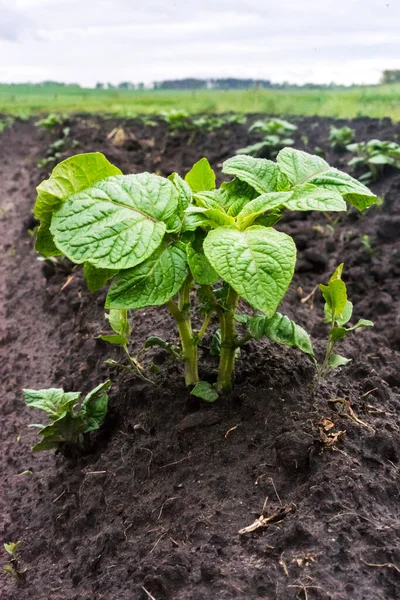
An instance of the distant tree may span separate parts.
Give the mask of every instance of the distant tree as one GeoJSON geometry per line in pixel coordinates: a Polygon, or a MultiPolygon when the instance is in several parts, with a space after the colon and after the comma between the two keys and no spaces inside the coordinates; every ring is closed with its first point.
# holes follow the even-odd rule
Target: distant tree
{"type": "Polygon", "coordinates": [[[127,81],[125,82],[121,82],[117,87],[120,89],[134,89],[135,87],[135,85],[131,82],[127,81]]]}
{"type": "Polygon", "coordinates": [[[104,89],[105,86],[104,83],[100,82],[97,82],[95,87],[97,88],[95,89],[104,89]]]}
{"type": "Polygon", "coordinates": [[[396,69],[398,70],[384,70],[381,77],[380,82],[380,83],[385,84],[387,84],[400,83],[400,69],[396,69]]]}

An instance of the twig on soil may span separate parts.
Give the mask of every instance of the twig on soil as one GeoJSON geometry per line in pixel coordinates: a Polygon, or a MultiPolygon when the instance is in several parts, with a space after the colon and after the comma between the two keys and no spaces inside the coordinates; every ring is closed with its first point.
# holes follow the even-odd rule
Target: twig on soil
{"type": "Polygon", "coordinates": [[[175,461],[174,462],[163,465],[162,465],[158,468],[164,468],[178,464],[186,460],[191,458],[191,453],[189,453],[189,455],[179,460],[175,461]]]}
{"type": "Polygon", "coordinates": [[[60,292],[62,291],[70,284],[74,277],[74,275],[73,274],[68,276],[66,281],[65,282],[62,286],[60,290],[60,292]]]}
{"type": "Polygon", "coordinates": [[[366,562],[360,555],[360,560],[366,565],[372,567],[380,568],[384,567],[393,568],[399,573],[400,573],[400,567],[392,563],[386,563],[380,564],[370,563],[366,562]]]}
{"type": "Polygon", "coordinates": [[[167,498],[163,503],[160,509],[159,514],[157,518],[157,521],[161,518],[164,507],[166,503],[174,500],[178,498],[179,497],[169,497],[171,498],[167,498]]]}
{"type": "Polygon", "coordinates": [[[318,285],[313,288],[313,289],[308,295],[300,300],[302,304],[304,304],[309,300],[311,299],[310,308],[310,310],[313,310],[314,305],[313,302],[314,298],[313,298],[315,293],[318,289],[318,285]]]}
{"type": "Polygon", "coordinates": [[[144,591],[147,595],[150,600],[156,600],[154,596],[143,586],[141,586],[144,591]]]}
{"type": "Polygon", "coordinates": [[[153,552],[161,540],[161,539],[167,535],[167,532],[164,532],[156,541],[149,553],[150,555],[153,552]]]}
{"type": "Polygon", "coordinates": [[[240,423],[236,425],[227,430],[227,431],[224,436],[225,439],[227,439],[228,435],[233,431],[237,429],[240,425],[240,423]]]}
{"type": "Polygon", "coordinates": [[[361,420],[356,416],[351,406],[349,401],[343,398],[334,398],[328,400],[328,403],[332,404],[337,411],[340,416],[346,417],[358,424],[370,430],[371,431],[375,432],[374,428],[361,420]],[[337,409],[336,405],[341,405],[342,407],[341,409],[337,409]]]}
{"type": "MultiPolygon", "coordinates": [[[[294,510],[294,505],[287,505],[280,508],[267,517],[262,514],[259,518],[254,521],[251,525],[246,527],[239,530],[238,534],[244,534],[253,532],[262,527],[266,527],[272,523],[278,523],[282,521],[288,514],[294,510]]],[[[265,502],[264,506],[267,504],[265,502]]]]}
{"type": "Polygon", "coordinates": [[[280,498],[275,485],[272,477],[271,476],[270,480],[272,484],[275,494],[279,502],[281,508],[283,507],[282,502],[280,498]]]}
{"type": "Polygon", "coordinates": [[[53,500],[53,503],[57,502],[66,492],[66,489],[64,489],[62,493],[53,500]]]}

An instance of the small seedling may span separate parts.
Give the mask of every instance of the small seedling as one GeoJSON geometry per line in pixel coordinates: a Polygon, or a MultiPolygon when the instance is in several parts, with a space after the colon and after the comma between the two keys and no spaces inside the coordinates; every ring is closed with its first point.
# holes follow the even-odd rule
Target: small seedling
{"type": "Polygon", "coordinates": [[[36,122],[34,126],[42,128],[52,131],[56,130],[64,123],[66,116],[52,113],[46,117],[36,122]]]}
{"type": "MultiPolygon", "coordinates": [[[[176,321],[181,344],[174,354],[183,358],[186,385],[193,386],[198,383],[198,345],[215,318],[219,321],[220,349],[217,388],[225,391],[231,388],[234,367],[238,349],[248,340],[265,336],[276,342],[301,349],[309,355],[314,353],[305,331],[277,311],[292,279],[296,261],[296,250],[293,238],[273,227],[287,210],[304,211],[340,212],[347,210],[346,201],[361,211],[375,202],[375,196],[364,186],[350,176],[331,167],[321,158],[286,147],[279,154],[276,162],[244,156],[233,157],[223,163],[223,173],[234,177],[216,189],[216,176],[205,157],[197,162],[183,179],[176,173],[165,178],[149,173],[124,175],[101,154],[95,153],[77,155],[62,162],[54,169],[50,178],[40,184],[34,214],[40,220],[36,248],[45,256],[65,255],[76,264],[84,264],[84,272],[90,291],[97,291],[111,281],[106,301],[106,309],[122,311],[164,305],[176,321]],[[198,331],[193,328],[193,291],[198,294],[203,322],[198,331]],[[237,315],[239,299],[246,301],[258,313],[248,319],[237,315]],[[236,330],[237,317],[246,329],[245,335],[240,338],[236,330]]],[[[113,328],[119,344],[126,346],[128,331],[124,313],[119,313],[124,325],[113,328]]]]}
{"type": "Polygon", "coordinates": [[[265,121],[259,120],[250,126],[249,131],[264,134],[263,140],[259,142],[238,150],[235,154],[245,154],[253,156],[271,157],[275,157],[279,151],[283,148],[294,144],[294,140],[289,137],[298,127],[286,121],[276,118],[265,121]]]}
{"type": "Polygon", "coordinates": [[[10,575],[17,580],[24,579],[26,575],[27,568],[22,566],[20,560],[19,553],[19,549],[22,542],[20,541],[14,542],[4,543],[4,548],[10,557],[8,561],[4,566],[4,571],[10,575]]]}
{"type": "Polygon", "coordinates": [[[107,381],[94,388],[81,403],[81,392],[66,392],[62,389],[54,388],[39,390],[33,390],[27,389],[23,390],[24,398],[28,407],[42,410],[48,413],[50,423],[46,425],[34,424],[29,426],[40,428],[38,434],[44,438],[31,449],[35,452],[52,449],[61,449],[67,444],[79,444],[83,434],[96,430],[101,426],[107,413],[108,403],[108,396],[107,392],[111,386],[111,382],[107,381]]]}
{"type": "Polygon", "coordinates": [[[168,124],[169,128],[173,130],[184,129],[190,129],[190,123],[189,114],[186,110],[180,109],[172,109],[168,111],[164,111],[161,115],[162,119],[168,124]]]}
{"type": "Polygon", "coordinates": [[[367,142],[354,143],[347,146],[347,150],[358,155],[348,161],[348,165],[355,169],[358,167],[364,167],[370,169],[360,177],[360,181],[369,182],[376,181],[382,177],[385,165],[390,165],[400,169],[400,145],[394,142],[388,141],[383,141],[374,139],[367,142]]]}
{"type": "Polygon", "coordinates": [[[327,285],[321,284],[319,287],[325,300],[324,311],[324,322],[330,325],[325,356],[323,363],[317,367],[317,371],[319,379],[325,379],[332,369],[347,365],[352,360],[337,354],[333,353],[337,343],[342,340],[350,333],[359,328],[373,326],[373,322],[365,319],[361,319],[353,326],[345,328],[345,325],[350,321],[353,311],[353,305],[348,299],[346,286],[341,277],[343,269],[343,262],[337,268],[331,277],[327,285]]]}
{"type": "Polygon", "coordinates": [[[11,127],[14,122],[14,119],[11,117],[5,117],[0,120],[0,134],[1,134],[9,127],[11,127]]]}
{"type": "Polygon", "coordinates": [[[355,131],[349,127],[345,126],[340,128],[333,126],[330,127],[329,140],[332,148],[337,151],[345,151],[347,146],[352,142],[355,136],[355,131]]]}

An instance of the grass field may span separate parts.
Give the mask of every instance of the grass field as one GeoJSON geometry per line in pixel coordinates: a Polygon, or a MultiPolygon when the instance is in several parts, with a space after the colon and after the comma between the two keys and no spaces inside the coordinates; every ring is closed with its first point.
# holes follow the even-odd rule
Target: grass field
{"type": "Polygon", "coordinates": [[[334,90],[274,90],[220,91],[212,90],[180,91],[146,90],[142,91],[128,90],[99,90],[74,87],[49,86],[9,85],[0,84],[0,112],[24,117],[33,114],[56,112],[99,112],[115,114],[121,116],[133,116],[139,113],[156,113],[173,108],[184,109],[191,113],[232,111],[245,113],[262,112],[273,114],[288,114],[313,115],[350,118],[360,116],[381,117],[390,117],[395,121],[400,120],[400,85],[386,86],[362,87],[334,90]]]}

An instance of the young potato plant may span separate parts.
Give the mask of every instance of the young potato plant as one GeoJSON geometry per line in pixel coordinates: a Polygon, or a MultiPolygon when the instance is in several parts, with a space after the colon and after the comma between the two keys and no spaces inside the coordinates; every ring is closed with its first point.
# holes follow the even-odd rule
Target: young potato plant
{"type": "Polygon", "coordinates": [[[360,179],[366,183],[376,181],[382,176],[385,165],[391,165],[400,169],[400,145],[394,142],[377,140],[374,139],[367,142],[354,143],[347,146],[347,150],[358,155],[348,161],[348,165],[354,168],[363,167],[370,169],[367,173],[361,175],[360,179]]]}
{"type": "Polygon", "coordinates": [[[19,550],[22,543],[21,541],[14,542],[4,543],[4,548],[8,555],[9,559],[7,563],[3,566],[4,571],[15,579],[24,579],[26,575],[27,568],[22,566],[20,559],[20,554],[19,550]]]}
{"type": "Polygon", "coordinates": [[[335,150],[340,152],[345,151],[347,146],[354,140],[355,134],[354,130],[347,126],[339,128],[332,125],[330,128],[329,139],[330,144],[331,142],[331,147],[335,150]]]}
{"type": "Polygon", "coordinates": [[[243,148],[236,151],[236,154],[242,154],[254,156],[259,156],[271,158],[276,156],[279,150],[283,148],[294,144],[294,140],[289,137],[293,132],[297,130],[297,126],[283,120],[277,118],[273,118],[267,121],[259,120],[253,123],[249,128],[249,132],[254,131],[265,135],[262,141],[243,148]]]}
{"type": "Polygon", "coordinates": [[[23,393],[26,404],[31,408],[40,409],[48,413],[50,423],[46,425],[30,425],[41,430],[37,433],[44,438],[31,449],[35,452],[52,449],[60,449],[67,444],[77,444],[85,433],[96,430],[101,426],[107,413],[108,403],[108,391],[111,386],[111,381],[106,381],[95,388],[81,401],[81,392],[66,392],[59,388],[52,388],[40,390],[24,389],[23,393]]]}
{"type": "Polygon", "coordinates": [[[342,340],[350,333],[359,328],[374,326],[373,322],[365,319],[360,319],[354,326],[348,327],[344,327],[351,319],[353,311],[353,304],[348,300],[346,284],[341,279],[343,268],[343,262],[337,268],[329,280],[327,285],[321,284],[319,286],[325,301],[324,310],[324,323],[328,323],[330,327],[324,362],[320,365],[318,365],[317,372],[320,379],[326,378],[331,370],[348,364],[352,360],[337,354],[333,353],[337,343],[342,340]]]}
{"type": "Polygon", "coordinates": [[[84,264],[84,273],[90,290],[94,292],[111,281],[105,304],[107,309],[120,311],[165,305],[176,322],[180,338],[186,385],[192,386],[198,383],[198,346],[215,315],[219,319],[220,353],[217,388],[230,390],[237,349],[247,340],[262,334],[276,341],[313,352],[307,334],[276,312],[293,277],[296,259],[296,249],[292,238],[273,227],[287,210],[335,212],[345,211],[347,202],[361,211],[375,202],[375,196],[364,186],[347,174],[332,168],[321,158],[286,147],[279,154],[276,162],[244,156],[235,156],[224,163],[222,172],[234,178],[216,189],[215,174],[205,158],[196,163],[183,179],[175,172],[167,178],[148,173],[124,175],[101,154],[95,153],[77,155],[62,162],[53,171],[49,179],[39,185],[34,214],[41,221],[36,242],[36,249],[46,256],[63,254],[76,264],[84,264]],[[235,330],[239,299],[246,301],[255,311],[259,311],[257,329],[254,320],[249,321],[247,336],[241,339],[235,330]],[[191,295],[194,286],[199,296],[203,323],[198,332],[193,329],[191,295]]]}

